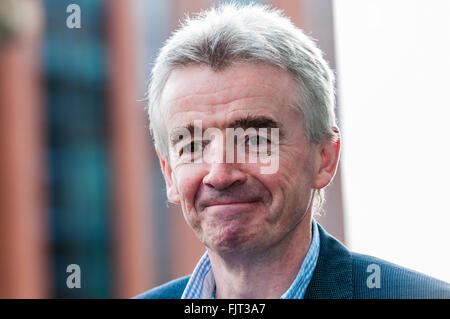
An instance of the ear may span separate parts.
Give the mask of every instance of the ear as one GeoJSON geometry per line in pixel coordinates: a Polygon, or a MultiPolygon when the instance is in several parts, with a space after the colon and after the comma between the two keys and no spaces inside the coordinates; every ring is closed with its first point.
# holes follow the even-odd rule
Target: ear
{"type": "Polygon", "coordinates": [[[156,152],[160,162],[162,172],[165,180],[166,186],[167,197],[169,201],[175,204],[180,204],[180,196],[176,186],[176,182],[174,178],[174,176],[169,160],[168,160],[161,156],[160,152],[157,149],[156,152]]]}
{"type": "Polygon", "coordinates": [[[335,174],[339,159],[340,151],[340,133],[338,128],[334,126],[333,131],[335,132],[335,136],[319,144],[318,147],[319,147],[316,159],[317,166],[315,167],[318,169],[316,177],[314,184],[314,189],[321,189],[325,187],[330,183],[333,178],[335,174]]]}

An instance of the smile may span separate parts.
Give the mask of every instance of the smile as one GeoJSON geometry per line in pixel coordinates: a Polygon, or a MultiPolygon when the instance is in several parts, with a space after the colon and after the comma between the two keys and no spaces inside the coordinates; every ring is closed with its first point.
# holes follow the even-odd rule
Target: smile
{"type": "Polygon", "coordinates": [[[259,201],[250,201],[246,202],[227,202],[223,203],[211,204],[205,207],[219,207],[224,206],[228,207],[233,206],[243,206],[255,204],[259,201]]]}

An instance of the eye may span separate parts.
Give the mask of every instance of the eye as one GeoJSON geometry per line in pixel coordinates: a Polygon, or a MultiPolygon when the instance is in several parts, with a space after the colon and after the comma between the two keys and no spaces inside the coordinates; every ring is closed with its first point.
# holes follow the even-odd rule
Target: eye
{"type": "Polygon", "coordinates": [[[183,153],[190,154],[200,152],[203,150],[203,146],[202,143],[193,141],[189,143],[182,148],[179,153],[180,157],[183,153]]]}
{"type": "Polygon", "coordinates": [[[270,141],[266,138],[258,135],[252,135],[254,136],[249,136],[246,143],[249,146],[257,146],[261,144],[266,144],[270,141]]]}

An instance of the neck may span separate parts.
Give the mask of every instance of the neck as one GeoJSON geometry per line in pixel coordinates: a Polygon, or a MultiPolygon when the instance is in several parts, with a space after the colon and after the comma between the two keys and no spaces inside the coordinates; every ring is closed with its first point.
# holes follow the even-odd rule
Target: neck
{"type": "Polygon", "coordinates": [[[311,243],[312,237],[312,230],[311,219],[309,213],[297,226],[278,243],[262,251],[242,254],[238,255],[229,255],[223,256],[208,249],[208,253],[210,258],[216,284],[216,292],[215,297],[219,299],[225,298],[228,299],[278,299],[287,291],[295,279],[299,271],[311,243]]]}

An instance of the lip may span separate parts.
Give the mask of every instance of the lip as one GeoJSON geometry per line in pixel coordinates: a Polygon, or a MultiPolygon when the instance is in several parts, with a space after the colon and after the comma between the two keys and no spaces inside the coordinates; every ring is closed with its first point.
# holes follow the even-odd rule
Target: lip
{"type": "Polygon", "coordinates": [[[207,213],[218,221],[226,221],[228,222],[234,220],[239,220],[245,216],[249,216],[246,213],[254,212],[260,208],[259,201],[253,201],[251,202],[236,202],[218,203],[212,204],[204,208],[207,213]]]}
{"type": "Polygon", "coordinates": [[[230,206],[247,205],[254,204],[258,202],[259,201],[255,200],[254,201],[236,202],[237,201],[229,202],[224,202],[208,204],[207,206],[204,207],[211,207],[226,206],[230,206]]]}

